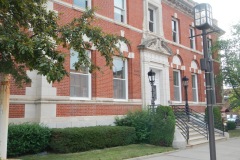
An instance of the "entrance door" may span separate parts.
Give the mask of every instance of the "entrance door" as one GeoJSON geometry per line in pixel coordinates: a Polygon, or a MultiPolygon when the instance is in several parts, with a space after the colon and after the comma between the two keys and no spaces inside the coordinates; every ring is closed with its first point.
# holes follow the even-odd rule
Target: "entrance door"
{"type": "Polygon", "coordinates": [[[156,95],[155,104],[158,105],[160,104],[160,71],[156,69],[152,69],[155,73],[155,78],[154,89],[156,93],[156,95]]]}

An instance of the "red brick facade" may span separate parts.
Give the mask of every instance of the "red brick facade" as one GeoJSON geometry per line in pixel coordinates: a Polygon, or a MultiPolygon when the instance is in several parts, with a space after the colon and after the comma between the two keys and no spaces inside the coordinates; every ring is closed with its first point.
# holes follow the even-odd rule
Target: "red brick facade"
{"type": "MultiPolygon", "coordinates": [[[[61,82],[52,84],[52,87],[57,90],[53,101],[46,98],[53,98],[51,97],[42,97],[29,100],[25,97],[25,100],[31,102],[27,102],[34,104],[34,101],[39,101],[39,103],[55,105],[56,109],[55,118],[85,116],[123,115],[127,113],[128,111],[139,110],[143,107],[142,100],[142,80],[144,77],[141,71],[141,58],[140,51],[138,47],[142,42],[143,37],[144,9],[143,1],[139,0],[126,0],[126,23],[122,23],[114,21],[114,0],[91,0],[91,4],[92,8],[96,8],[96,20],[93,24],[100,27],[105,32],[120,35],[121,31],[130,42],[127,55],[131,52],[135,56],[127,59],[127,64],[128,68],[127,72],[128,76],[128,97],[126,101],[115,101],[113,97],[113,70],[105,66],[105,61],[103,57],[101,57],[99,52],[95,50],[91,51],[91,58],[94,63],[100,67],[101,71],[96,71],[91,74],[91,96],[90,100],[71,100],[70,93],[70,77],[65,77],[61,82]],[[64,99],[63,102],[58,99],[64,99]]],[[[189,34],[189,30],[193,22],[193,16],[185,12],[180,10],[174,5],[170,5],[162,1],[162,18],[164,37],[166,40],[167,44],[171,49],[173,53],[168,59],[170,68],[169,66],[170,101],[173,101],[174,97],[173,74],[174,69],[180,70],[181,77],[186,76],[189,78],[188,97],[191,107],[198,111],[204,111],[206,99],[204,73],[200,68],[200,59],[203,58],[202,49],[202,39],[200,36],[196,37],[196,50],[190,49],[189,34]],[[197,74],[198,84],[198,103],[192,103],[193,99],[191,84],[192,84],[191,77],[193,73],[197,74]],[[173,16],[177,19],[179,24],[179,43],[172,43],[172,20],[173,16]],[[181,66],[172,63],[174,56],[178,56],[181,61],[181,66]],[[191,68],[192,61],[196,62],[198,69],[191,68]],[[181,69],[184,65],[185,69],[181,69]]],[[[73,0],[53,0],[53,9],[58,12],[60,17],[59,24],[62,25],[66,24],[71,21],[74,17],[80,17],[83,10],[73,6],[73,0]]],[[[10,105],[10,118],[25,118],[25,104],[17,104],[15,103],[10,105]]],[[[31,84],[20,89],[12,82],[11,87],[11,95],[24,95],[27,91],[26,87],[31,87],[31,84]]],[[[59,47],[60,50],[66,53],[66,59],[65,66],[67,71],[70,72],[70,51],[59,47]]],[[[217,95],[217,102],[221,103],[221,90],[216,87],[217,95]]],[[[215,74],[219,72],[219,64],[215,62],[214,67],[215,74]]],[[[185,100],[183,87],[182,86],[182,102],[185,100]]],[[[217,35],[212,35],[211,37],[214,42],[217,39],[217,35]]],[[[195,30],[195,34],[199,34],[202,32],[196,29],[195,30]]]]}
{"type": "MultiPolygon", "coordinates": [[[[171,100],[175,99],[174,98],[173,74],[173,70],[176,69],[180,70],[181,78],[185,76],[189,78],[188,93],[188,99],[190,102],[190,107],[196,110],[203,112],[205,108],[205,105],[198,106],[194,103],[191,104],[191,101],[193,101],[192,84],[191,74],[197,74],[198,88],[198,102],[200,103],[206,101],[205,97],[206,99],[204,72],[199,73],[192,68],[191,68],[191,62],[193,61],[197,62],[198,70],[201,70],[200,63],[200,59],[203,58],[203,54],[201,53],[203,50],[202,41],[202,37],[200,36],[195,37],[195,48],[194,50],[190,48],[190,27],[193,27],[194,20],[192,15],[182,10],[175,4],[169,5],[169,3],[162,2],[163,25],[164,35],[167,40],[172,41],[172,20],[173,18],[178,21],[179,33],[179,43],[171,43],[169,44],[173,52],[173,56],[169,57],[169,63],[172,63],[172,59],[176,54],[180,58],[182,62],[182,66],[185,66],[185,69],[181,70],[181,66],[177,66],[173,64],[169,71],[170,86],[170,90],[171,100]]],[[[221,103],[221,89],[218,87],[216,87],[216,97],[217,103],[221,103]]],[[[219,73],[219,69],[220,63],[214,63],[214,74],[219,73]]],[[[217,36],[211,33],[210,37],[213,42],[217,40],[217,36]]],[[[194,28],[195,36],[201,34],[201,31],[194,28]]],[[[182,100],[185,101],[184,90],[182,86],[182,100]]]]}

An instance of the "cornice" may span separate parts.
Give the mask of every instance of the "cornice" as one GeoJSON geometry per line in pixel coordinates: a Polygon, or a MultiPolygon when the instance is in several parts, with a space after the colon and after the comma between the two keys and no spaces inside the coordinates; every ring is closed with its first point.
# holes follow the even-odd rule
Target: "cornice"
{"type": "Polygon", "coordinates": [[[174,8],[175,8],[184,13],[187,14],[192,17],[194,16],[193,11],[194,6],[198,3],[196,3],[194,2],[189,0],[189,2],[187,2],[183,0],[163,0],[161,1],[169,5],[174,8]]]}

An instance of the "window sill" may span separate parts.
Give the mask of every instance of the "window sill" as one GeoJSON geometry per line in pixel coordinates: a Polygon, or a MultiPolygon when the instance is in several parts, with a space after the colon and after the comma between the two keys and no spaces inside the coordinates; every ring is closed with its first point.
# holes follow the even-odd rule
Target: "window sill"
{"type": "Polygon", "coordinates": [[[113,99],[113,101],[122,102],[127,102],[129,100],[127,99],[113,99]]]}
{"type": "Polygon", "coordinates": [[[70,97],[70,100],[91,100],[91,98],[89,96],[88,98],[82,97],[70,97]]]}

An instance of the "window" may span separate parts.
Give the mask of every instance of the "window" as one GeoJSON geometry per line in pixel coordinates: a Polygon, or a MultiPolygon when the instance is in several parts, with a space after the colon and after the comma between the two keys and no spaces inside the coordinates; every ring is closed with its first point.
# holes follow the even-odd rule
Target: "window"
{"type": "MultiPolygon", "coordinates": [[[[90,90],[91,84],[91,73],[90,75],[89,70],[87,67],[83,66],[80,67],[79,70],[75,70],[74,63],[76,63],[78,60],[78,52],[71,50],[70,67],[70,96],[76,98],[86,99],[90,99],[91,93],[91,88],[90,90]]],[[[90,51],[86,51],[86,54],[88,54],[90,58],[90,51]]]]}
{"type": "Polygon", "coordinates": [[[73,1],[74,5],[75,5],[82,8],[90,8],[91,7],[90,0],[75,0],[73,1]]]}
{"type": "Polygon", "coordinates": [[[193,49],[195,49],[195,39],[194,35],[195,37],[195,32],[194,28],[190,28],[189,32],[190,30],[190,47],[193,49]]]}
{"type": "Polygon", "coordinates": [[[113,62],[113,77],[114,99],[122,100],[126,100],[128,97],[127,92],[128,94],[127,87],[128,89],[127,76],[127,60],[123,60],[123,59],[118,57],[114,57],[113,62]]]}
{"type": "Polygon", "coordinates": [[[181,77],[180,79],[181,75],[180,77],[180,71],[176,70],[174,71],[173,72],[174,87],[174,101],[181,101],[181,77]]]}
{"type": "Polygon", "coordinates": [[[149,8],[148,11],[148,17],[149,27],[149,31],[154,32],[155,32],[155,10],[151,8],[149,8]]]}
{"type": "Polygon", "coordinates": [[[212,39],[207,38],[207,44],[208,54],[212,59],[212,39]]]}
{"type": "Polygon", "coordinates": [[[174,42],[179,43],[179,33],[178,20],[176,19],[172,19],[172,37],[174,42]]]}
{"type": "Polygon", "coordinates": [[[193,100],[194,102],[198,102],[198,90],[197,75],[196,74],[192,74],[192,90],[193,100]]]}
{"type": "Polygon", "coordinates": [[[126,22],[126,7],[125,0],[114,0],[114,19],[117,21],[122,22],[126,22]]]}

